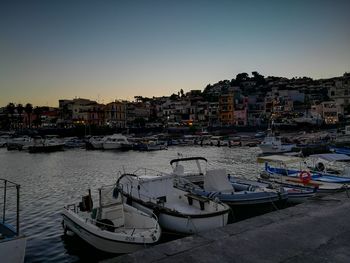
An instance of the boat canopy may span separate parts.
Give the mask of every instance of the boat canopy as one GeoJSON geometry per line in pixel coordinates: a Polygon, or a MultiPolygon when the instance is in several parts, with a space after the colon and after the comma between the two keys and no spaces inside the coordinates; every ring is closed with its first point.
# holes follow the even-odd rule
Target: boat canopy
{"type": "Polygon", "coordinates": [[[317,154],[311,155],[308,157],[313,158],[319,158],[325,160],[329,162],[340,161],[350,161],[350,156],[344,154],[328,153],[326,154],[317,154]]]}
{"type": "Polygon", "coordinates": [[[297,157],[293,156],[277,155],[272,155],[270,156],[262,156],[257,158],[258,163],[273,163],[284,164],[293,163],[297,163],[302,161],[302,158],[297,157]]]}
{"type": "Polygon", "coordinates": [[[205,191],[230,192],[234,192],[234,189],[232,185],[229,181],[226,170],[224,169],[211,169],[213,170],[208,170],[204,177],[204,187],[205,191]]]}
{"type": "Polygon", "coordinates": [[[170,165],[173,165],[171,164],[181,162],[188,161],[198,160],[202,160],[206,162],[207,162],[207,159],[203,157],[189,157],[187,158],[182,158],[174,159],[170,161],[170,165]]]}

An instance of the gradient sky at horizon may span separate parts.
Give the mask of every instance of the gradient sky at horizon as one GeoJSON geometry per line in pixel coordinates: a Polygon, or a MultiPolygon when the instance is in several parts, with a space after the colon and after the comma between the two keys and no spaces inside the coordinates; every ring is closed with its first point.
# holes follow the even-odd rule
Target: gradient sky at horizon
{"type": "Polygon", "coordinates": [[[133,99],[134,95],[149,96],[169,95],[180,90],[202,89],[209,83],[214,83],[220,80],[233,78],[239,73],[257,71],[266,76],[309,76],[313,78],[323,78],[339,76],[350,69],[350,1],[342,0],[328,1],[324,0],[264,1],[180,1],[159,0],[149,1],[106,1],[33,0],[29,1],[4,0],[0,4],[0,106],[4,106],[9,102],[57,106],[58,99],[80,97],[94,99],[104,103],[117,99],[133,99]]]}

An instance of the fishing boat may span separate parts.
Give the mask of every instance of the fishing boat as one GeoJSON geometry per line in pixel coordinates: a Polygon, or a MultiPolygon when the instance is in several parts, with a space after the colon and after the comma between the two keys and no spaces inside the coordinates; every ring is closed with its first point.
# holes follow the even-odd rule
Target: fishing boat
{"type": "Polygon", "coordinates": [[[110,186],[105,186],[99,189],[99,206],[94,208],[91,196],[91,191],[88,196],[83,196],[82,201],[78,204],[73,204],[65,206],[62,212],[63,220],[63,225],[65,232],[71,231],[78,235],[83,240],[101,251],[112,253],[130,253],[154,244],[158,241],[161,235],[161,230],[155,216],[141,211],[123,202],[123,198],[115,184],[110,186]]]}
{"type": "Polygon", "coordinates": [[[320,175],[313,174],[307,169],[303,169],[304,164],[302,158],[291,156],[273,155],[271,156],[259,157],[258,160],[259,163],[265,163],[265,171],[260,175],[263,179],[268,180],[271,182],[278,183],[287,186],[300,186],[312,188],[318,187],[317,195],[334,193],[344,191],[347,187],[345,183],[346,179],[342,182],[337,178],[333,177],[326,177],[322,179],[320,175]],[[299,168],[291,169],[286,166],[292,164],[299,165],[299,168]],[[270,166],[271,163],[277,166],[274,167],[270,166]]]}
{"type": "Polygon", "coordinates": [[[34,137],[32,146],[31,144],[28,148],[29,153],[33,153],[50,152],[60,151],[64,150],[64,148],[65,144],[59,140],[56,136],[52,135],[47,135],[44,139],[39,136],[34,137]]]}
{"type": "Polygon", "coordinates": [[[339,154],[341,154],[350,155],[350,148],[348,147],[340,147],[330,146],[329,149],[329,151],[339,154]]]}
{"type": "Polygon", "coordinates": [[[193,234],[224,226],[227,224],[230,208],[221,202],[212,200],[208,198],[191,193],[185,191],[174,187],[174,176],[158,172],[154,175],[151,170],[143,169],[130,174],[127,173],[120,176],[117,183],[123,192],[123,195],[127,197],[127,202],[140,209],[153,212],[158,216],[161,227],[169,231],[184,234],[193,234]]]}
{"type": "Polygon", "coordinates": [[[283,143],[281,138],[276,136],[270,131],[266,136],[259,146],[263,154],[279,153],[288,152],[292,151],[296,146],[295,144],[289,144],[283,143]]]}
{"type": "Polygon", "coordinates": [[[294,185],[290,185],[277,182],[272,182],[268,180],[264,180],[263,178],[258,178],[258,179],[257,183],[261,185],[262,187],[271,188],[277,188],[275,187],[281,188],[281,186],[288,195],[288,199],[287,202],[291,204],[299,204],[307,201],[316,196],[318,190],[317,186],[312,188],[312,187],[294,185]]]}
{"type": "Polygon", "coordinates": [[[167,145],[166,142],[162,142],[157,140],[146,140],[144,141],[139,143],[137,147],[138,150],[143,151],[152,151],[163,150],[167,149],[167,145]]]}
{"type": "MultiPolygon", "coordinates": [[[[268,173],[277,174],[287,175],[293,177],[303,177],[303,175],[311,180],[324,182],[331,183],[345,184],[350,183],[350,177],[339,176],[322,171],[322,170],[324,166],[322,162],[318,162],[315,167],[308,167],[300,169],[288,169],[284,167],[275,167],[271,166],[267,163],[265,163],[265,169],[268,173]]],[[[320,155],[313,155],[314,157],[318,156],[318,158],[322,158],[326,155],[318,154],[320,155]]]]}
{"type": "Polygon", "coordinates": [[[27,150],[29,146],[31,146],[33,143],[33,141],[31,137],[27,136],[23,136],[21,137],[16,137],[8,140],[6,146],[7,144],[7,150],[27,150]]]}
{"type": "Polygon", "coordinates": [[[251,185],[241,183],[233,180],[231,181],[225,169],[210,169],[212,170],[207,170],[204,176],[204,180],[203,187],[190,183],[185,179],[180,176],[176,178],[175,182],[176,182],[175,186],[181,189],[186,190],[199,195],[214,199],[215,198],[235,208],[239,206],[243,207],[268,205],[269,206],[273,203],[278,204],[276,203],[283,204],[287,199],[287,193],[282,189],[273,189],[265,187],[258,187],[251,185]]]}
{"type": "Polygon", "coordinates": [[[0,263],[19,263],[24,262],[26,243],[26,236],[20,233],[19,212],[20,185],[12,182],[5,179],[0,179],[3,196],[2,205],[3,207],[2,220],[0,220],[0,263]],[[14,212],[12,211],[7,211],[8,207],[7,205],[10,191],[16,188],[16,226],[11,225],[9,220],[7,218],[7,212],[14,212]]]}
{"type": "Polygon", "coordinates": [[[93,136],[87,141],[86,142],[86,148],[89,149],[103,149],[103,144],[106,139],[106,137],[100,136],[93,136]]]}
{"type": "Polygon", "coordinates": [[[121,134],[114,134],[110,136],[108,136],[106,137],[103,142],[103,149],[118,149],[131,148],[131,143],[128,141],[127,137],[121,134]]]}
{"type": "Polygon", "coordinates": [[[84,148],[85,146],[85,142],[81,139],[80,139],[77,137],[70,137],[72,138],[67,138],[64,142],[64,146],[67,148],[84,148]]]}

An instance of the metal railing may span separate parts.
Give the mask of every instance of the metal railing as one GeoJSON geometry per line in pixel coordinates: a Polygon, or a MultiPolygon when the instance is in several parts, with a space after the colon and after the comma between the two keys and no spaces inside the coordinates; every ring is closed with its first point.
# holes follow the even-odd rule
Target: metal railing
{"type": "Polygon", "coordinates": [[[2,204],[3,206],[2,219],[2,223],[5,224],[6,222],[6,214],[8,189],[11,188],[16,188],[16,234],[19,235],[20,230],[20,226],[19,222],[20,218],[19,212],[20,192],[20,185],[5,179],[0,179],[1,184],[0,189],[3,189],[3,200],[2,204]]]}

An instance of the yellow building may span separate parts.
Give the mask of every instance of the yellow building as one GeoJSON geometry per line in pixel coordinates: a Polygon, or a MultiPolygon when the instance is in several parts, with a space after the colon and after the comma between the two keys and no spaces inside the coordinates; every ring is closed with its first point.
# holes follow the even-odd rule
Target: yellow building
{"type": "Polygon", "coordinates": [[[226,94],[220,95],[219,100],[219,120],[222,126],[229,125],[234,125],[234,97],[233,93],[228,93],[230,94],[226,94]]]}

